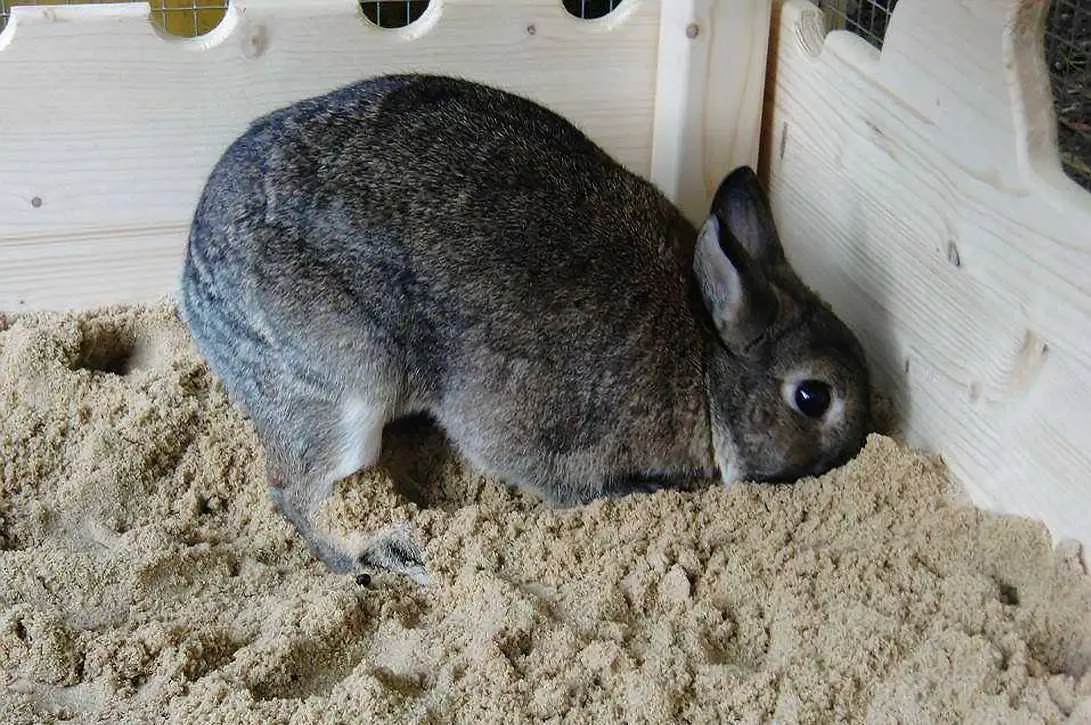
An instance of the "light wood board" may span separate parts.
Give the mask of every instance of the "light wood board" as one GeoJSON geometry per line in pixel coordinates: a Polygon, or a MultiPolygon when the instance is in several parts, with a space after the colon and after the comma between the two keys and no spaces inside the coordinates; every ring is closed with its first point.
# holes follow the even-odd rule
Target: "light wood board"
{"type": "Polygon", "coordinates": [[[568,117],[631,169],[654,179],[690,214],[699,219],[719,179],[736,164],[756,163],[771,0],[627,0],[610,16],[589,22],[571,17],[557,0],[434,0],[422,19],[405,29],[381,30],[365,20],[355,0],[236,0],[218,28],[200,39],[165,36],[151,24],[146,3],[15,8],[0,39],[0,310],[58,309],[147,300],[174,293],[192,211],[207,175],[219,155],[253,118],[288,103],[382,72],[431,71],[467,77],[528,95],[568,117]]]}
{"type": "Polygon", "coordinates": [[[778,19],[767,163],[774,209],[792,263],[862,337],[882,385],[895,399],[910,443],[941,454],[977,504],[993,510],[1029,515],[1046,522],[1055,537],[1073,537],[1091,545],[1091,196],[1062,174],[1055,138],[1055,122],[1041,42],[1047,3],[1033,0],[900,0],[890,23],[882,53],[848,32],[825,33],[819,9],[804,0],[785,0],[778,19]]]}

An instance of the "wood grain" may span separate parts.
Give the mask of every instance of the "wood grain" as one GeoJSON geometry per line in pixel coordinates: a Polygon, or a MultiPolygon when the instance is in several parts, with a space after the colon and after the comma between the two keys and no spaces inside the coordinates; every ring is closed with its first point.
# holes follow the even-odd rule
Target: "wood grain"
{"type": "Polygon", "coordinates": [[[771,9],[770,0],[738,0],[732,3],[713,0],[671,0],[662,4],[651,177],[678,203],[684,214],[697,224],[708,214],[708,203],[726,172],[738,164],[757,164],[771,9]]]}
{"type": "Polygon", "coordinates": [[[863,338],[881,385],[893,395],[911,443],[942,454],[976,503],[990,509],[1033,516],[1045,522],[1056,537],[1072,537],[1091,545],[1091,197],[1063,174],[1055,139],[1055,122],[1040,38],[1047,4],[1030,0],[900,0],[881,53],[848,32],[825,33],[819,9],[804,0],[787,0],[780,10],[768,158],[772,203],[792,263],[863,338]]]}
{"type": "Polygon", "coordinates": [[[177,39],[152,25],[146,3],[15,8],[0,40],[0,98],[17,100],[0,104],[0,310],[82,307],[154,299],[174,292],[191,214],[207,174],[223,150],[257,115],[376,73],[419,70],[461,75],[527,95],[566,115],[628,167],[661,183],[703,216],[708,180],[741,163],[755,163],[766,44],[761,28],[768,25],[770,0],[704,0],[690,4],[705,29],[687,49],[685,27],[660,28],[672,2],[629,0],[608,17],[584,22],[569,15],[558,0],[437,0],[419,21],[404,29],[382,30],[365,21],[355,0],[237,0],[217,28],[201,38],[177,39]],[[674,33],[686,41],[665,50],[697,55],[692,78],[661,76],[661,57],[660,38],[674,33]],[[700,110],[680,128],[677,113],[656,116],[660,98],[680,109],[691,99],[671,96],[674,86],[696,90],[700,110]],[[674,136],[680,165],[653,175],[652,152],[674,136]]]}

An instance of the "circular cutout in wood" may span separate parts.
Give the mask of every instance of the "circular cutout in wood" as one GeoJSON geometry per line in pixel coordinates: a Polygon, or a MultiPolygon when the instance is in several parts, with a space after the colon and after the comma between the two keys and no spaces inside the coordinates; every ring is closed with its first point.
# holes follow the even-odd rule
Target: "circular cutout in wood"
{"type": "Polygon", "coordinates": [[[421,17],[429,6],[430,0],[361,0],[360,5],[364,15],[370,22],[378,27],[392,29],[407,27],[421,17]]]}
{"type": "Polygon", "coordinates": [[[622,5],[625,0],[562,0],[565,8],[570,14],[580,19],[589,20],[605,17],[622,5]]]}

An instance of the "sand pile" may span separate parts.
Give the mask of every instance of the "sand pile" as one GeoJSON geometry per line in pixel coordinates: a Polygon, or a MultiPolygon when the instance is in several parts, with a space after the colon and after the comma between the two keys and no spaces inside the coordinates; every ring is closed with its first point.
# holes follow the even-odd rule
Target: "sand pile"
{"type": "Polygon", "coordinates": [[[466,471],[433,429],[409,423],[390,433],[387,469],[347,481],[327,513],[337,525],[370,529],[409,520],[425,545],[433,588],[382,575],[366,588],[324,571],[268,501],[256,437],[196,356],[171,307],[0,320],[0,461],[0,722],[16,724],[64,721],[205,723],[464,722],[671,722],[1070,723],[1091,721],[1091,586],[1071,549],[1054,552],[1043,528],[1027,520],[994,517],[953,503],[943,466],[875,435],[860,458],[838,472],[785,489],[742,486],[641,496],[560,513],[466,471]]]}

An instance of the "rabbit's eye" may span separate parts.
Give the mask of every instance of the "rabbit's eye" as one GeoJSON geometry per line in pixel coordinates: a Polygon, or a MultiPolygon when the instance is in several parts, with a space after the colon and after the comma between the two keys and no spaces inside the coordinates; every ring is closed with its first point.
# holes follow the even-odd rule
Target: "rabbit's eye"
{"type": "Polygon", "coordinates": [[[804,416],[816,419],[821,418],[829,408],[831,400],[831,390],[829,384],[816,380],[804,380],[797,385],[793,398],[794,407],[804,416]]]}

